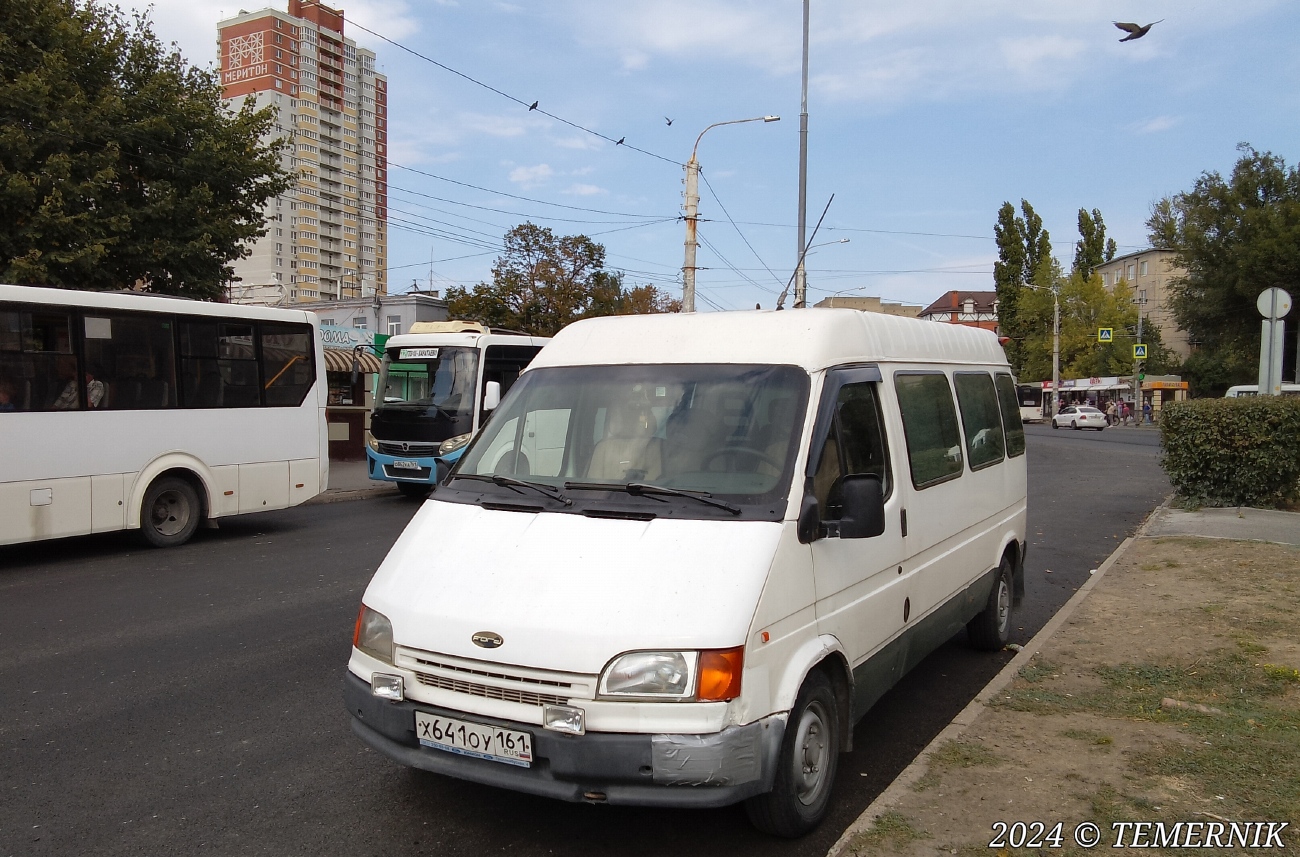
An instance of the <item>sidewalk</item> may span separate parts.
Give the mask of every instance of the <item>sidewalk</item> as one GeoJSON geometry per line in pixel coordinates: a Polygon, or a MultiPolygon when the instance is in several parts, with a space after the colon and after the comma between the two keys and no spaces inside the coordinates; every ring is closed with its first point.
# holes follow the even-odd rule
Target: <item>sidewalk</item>
{"type": "Polygon", "coordinates": [[[1060,611],[846,831],[828,855],[934,855],[1085,854],[1092,850],[1166,845],[1222,844],[1229,835],[1300,847],[1300,735],[1300,513],[1212,508],[1190,513],[1162,506],[1104,562],[1060,611]]]}
{"type": "Polygon", "coordinates": [[[367,460],[359,461],[330,461],[328,487],[326,491],[307,501],[304,505],[336,502],[399,494],[395,483],[369,479],[367,460]]]}

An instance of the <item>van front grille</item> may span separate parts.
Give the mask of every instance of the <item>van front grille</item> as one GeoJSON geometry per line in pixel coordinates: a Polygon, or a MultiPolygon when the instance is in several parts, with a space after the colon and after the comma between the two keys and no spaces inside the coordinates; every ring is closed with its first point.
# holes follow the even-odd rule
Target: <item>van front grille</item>
{"type": "Polygon", "coordinates": [[[413,671],[420,686],[457,694],[539,708],[545,705],[567,705],[573,700],[594,699],[597,678],[593,676],[473,660],[445,654],[405,648],[398,646],[394,665],[413,671]]]}
{"type": "Polygon", "coordinates": [[[422,672],[416,672],[417,678],[422,685],[467,695],[540,707],[547,704],[564,705],[569,701],[567,697],[486,685],[444,677],[422,672]]]}

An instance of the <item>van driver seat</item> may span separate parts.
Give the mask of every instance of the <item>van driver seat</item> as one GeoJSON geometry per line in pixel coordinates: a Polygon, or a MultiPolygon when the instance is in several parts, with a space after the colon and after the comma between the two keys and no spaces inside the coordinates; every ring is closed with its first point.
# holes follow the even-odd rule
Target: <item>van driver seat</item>
{"type": "Polygon", "coordinates": [[[648,406],[640,403],[626,403],[610,410],[607,418],[606,437],[596,445],[587,472],[587,477],[592,480],[619,482],[658,480],[662,474],[662,440],[656,436],[657,420],[648,406]]]}

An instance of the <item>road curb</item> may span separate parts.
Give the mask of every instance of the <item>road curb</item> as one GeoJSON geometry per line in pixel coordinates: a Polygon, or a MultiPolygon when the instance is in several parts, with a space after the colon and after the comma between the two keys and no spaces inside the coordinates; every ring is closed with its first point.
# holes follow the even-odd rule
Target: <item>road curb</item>
{"type": "Polygon", "coordinates": [[[1062,625],[1069,621],[1094,587],[1138,539],[1144,537],[1155,516],[1169,504],[1171,498],[1167,498],[1146,517],[1132,537],[1126,538],[1029,642],[917,756],[871,804],[852,822],[827,853],[828,857],[850,857],[849,845],[855,836],[870,829],[875,820],[898,804],[927,771],[929,757],[941,747],[962,735],[985,710],[990,699],[1008,686],[1062,625]]]}
{"type": "Polygon", "coordinates": [[[304,506],[367,499],[374,497],[391,495],[395,497],[397,493],[391,483],[386,485],[370,488],[346,490],[327,491],[312,498],[299,505],[304,506]]]}

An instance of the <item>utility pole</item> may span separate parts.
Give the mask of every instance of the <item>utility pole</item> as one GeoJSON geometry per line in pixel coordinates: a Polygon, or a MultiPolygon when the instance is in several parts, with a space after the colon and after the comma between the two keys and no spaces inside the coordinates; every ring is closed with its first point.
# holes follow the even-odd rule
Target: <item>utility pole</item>
{"type": "Polygon", "coordinates": [[[799,189],[798,212],[797,260],[794,308],[806,308],[806,272],[804,263],[806,246],[807,155],[808,109],[807,101],[809,60],[809,36],[810,0],[803,1],[802,85],[799,142],[799,189]]]}
{"type": "Polygon", "coordinates": [[[682,312],[695,312],[695,288],[696,270],[698,205],[699,201],[698,188],[699,166],[694,151],[686,166],[685,215],[686,224],[685,253],[683,269],[683,289],[682,312]]]}
{"type": "Polygon", "coordinates": [[[715,123],[705,128],[697,138],[691,157],[685,167],[686,172],[684,202],[684,217],[686,225],[683,272],[683,289],[682,312],[695,312],[695,294],[698,208],[699,198],[698,190],[699,164],[697,158],[698,147],[703,135],[713,128],[726,125],[760,121],[767,123],[779,121],[779,116],[770,115],[739,120],[733,120],[715,123]]]}

